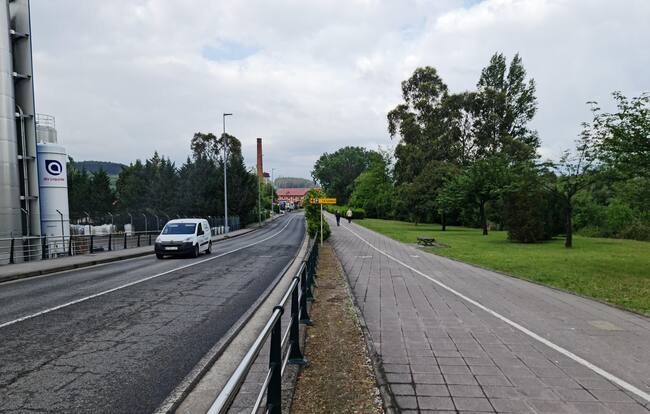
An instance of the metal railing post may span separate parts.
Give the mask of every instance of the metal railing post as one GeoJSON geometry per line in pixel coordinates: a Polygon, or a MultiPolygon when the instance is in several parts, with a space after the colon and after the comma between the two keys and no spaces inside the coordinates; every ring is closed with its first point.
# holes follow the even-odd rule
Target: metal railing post
{"type": "Polygon", "coordinates": [[[15,262],[14,257],[14,253],[15,239],[13,238],[11,238],[10,245],[10,251],[9,260],[9,264],[14,264],[15,262]]]}
{"type": "Polygon", "coordinates": [[[70,235],[69,238],[68,252],[68,256],[72,256],[72,235],[70,235]]]}
{"type": "Polygon", "coordinates": [[[124,235],[123,248],[126,249],[127,249],[127,234],[125,231],[124,235]]]}
{"type": "Polygon", "coordinates": [[[94,253],[94,235],[91,234],[90,237],[90,242],[89,253],[94,253]]]}
{"type": "Polygon", "coordinates": [[[282,364],[282,340],[281,317],[283,310],[282,306],[275,306],[274,311],[280,309],[280,316],[273,327],[270,340],[269,367],[271,371],[271,375],[267,392],[267,409],[269,414],[282,414],[281,406],[282,364]]]}
{"type": "Polygon", "coordinates": [[[152,243],[152,235],[150,232],[148,235],[148,243],[150,247],[152,243]]]}
{"type": "Polygon", "coordinates": [[[305,365],[306,362],[300,348],[300,334],[299,327],[300,311],[299,300],[300,278],[296,276],[294,278],[297,282],[293,290],[291,300],[291,317],[290,338],[289,363],[296,365],[305,365]]]}
{"type": "Polygon", "coordinates": [[[301,280],[300,287],[301,285],[300,304],[300,323],[305,324],[311,326],[313,323],[310,317],[308,312],[307,301],[306,287],[307,283],[307,266],[305,266],[300,276],[301,280]]]}
{"type": "Polygon", "coordinates": [[[109,233],[108,242],[108,251],[112,251],[112,233],[109,233]]]}
{"type": "Polygon", "coordinates": [[[137,237],[137,247],[140,247],[140,235],[138,232],[137,237]]]}
{"type": "Polygon", "coordinates": [[[47,241],[46,236],[42,236],[41,239],[41,244],[42,242],[41,249],[42,249],[41,254],[42,260],[46,260],[47,258],[47,241]]]}

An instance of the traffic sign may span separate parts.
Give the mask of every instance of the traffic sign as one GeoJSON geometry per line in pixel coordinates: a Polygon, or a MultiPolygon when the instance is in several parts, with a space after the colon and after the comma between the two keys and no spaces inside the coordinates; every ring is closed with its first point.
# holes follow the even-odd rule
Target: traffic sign
{"type": "Polygon", "coordinates": [[[336,204],[337,200],[336,198],[310,198],[310,203],[313,204],[336,204]]]}

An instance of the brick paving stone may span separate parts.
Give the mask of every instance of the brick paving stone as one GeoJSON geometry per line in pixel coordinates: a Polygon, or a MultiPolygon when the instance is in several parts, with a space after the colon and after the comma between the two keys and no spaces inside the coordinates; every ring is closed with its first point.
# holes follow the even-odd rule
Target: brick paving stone
{"type": "Polygon", "coordinates": [[[391,384],[391,391],[396,395],[415,395],[415,390],[412,384],[391,384]]]}
{"type": "Polygon", "coordinates": [[[482,388],[478,386],[466,385],[448,385],[449,393],[454,397],[485,397],[485,395],[482,388]]]}
{"type": "Polygon", "coordinates": [[[417,400],[415,396],[396,396],[395,401],[398,407],[403,410],[406,409],[416,409],[418,408],[418,404],[417,400]]]}
{"type": "Polygon", "coordinates": [[[505,398],[489,398],[492,405],[498,413],[534,413],[531,407],[524,402],[524,401],[505,398]]]}
{"type": "Polygon", "coordinates": [[[457,397],[453,397],[453,401],[456,407],[459,411],[488,412],[495,412],[492,406],[487,398],[473,398],[457,397]]]}
{"type": "Polygon", "coordinates": [[[450,396],[450,389],[446,385],[436,384],[416,384],[416,389],[415,389],[417,396],[450,396]]]}
{"type": "Polygon", "coordinates": [[[413,382],[417,384],[445,384],[446,382],[441,374],[419,373],[412,374],[413,378],[413,382]]]}
{"type": "Polygon", "coordinates": [[[650,412],[643,406],[646,402],[636,395],[632,398],[615,385],[581,364],[545,345],[372,248],[348,229],[383,251],[548,339],[650,393],[650,320],[602,304],[423,252],[408,245],[397,242],[353,224],[344,223],[341,227],[333,227],[331,242],[340,260],[366,323],[371,339],[379,355],[386,378],[400,410],[468,412],[484,410],[503,412],[568,413],[593,412],[650,412]],[[613,333],[595,330],[589,322],[606,320],[621,329],[613,333]],[[455,406],[450,396],[460,401],[455,406]]]}
{"type": "Polygon", "coordinates": [[[454,405],[452,399],[449,397],[418,397],[418,401],[420,409],[431,410],[437,410],[435,411],[444,410],[454,410],[454,405]]]}

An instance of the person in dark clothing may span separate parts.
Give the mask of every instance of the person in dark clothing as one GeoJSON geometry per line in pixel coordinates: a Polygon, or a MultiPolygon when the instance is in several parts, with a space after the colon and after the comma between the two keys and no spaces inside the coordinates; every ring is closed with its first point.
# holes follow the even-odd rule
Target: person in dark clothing
{"type": "Polygon", "coordinates": [[[335,213],[336,222],[337,226],[340,226],[341,213],[337,210],[335,213]]]}

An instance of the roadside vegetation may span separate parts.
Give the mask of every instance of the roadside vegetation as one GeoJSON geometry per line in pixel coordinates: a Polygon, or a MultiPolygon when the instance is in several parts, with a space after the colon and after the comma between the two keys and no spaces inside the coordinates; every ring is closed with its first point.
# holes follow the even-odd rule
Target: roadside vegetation
{"type": "Polygon", "coordinates": [[[235,136],[217,136],[211,133],[194,133],[190,143],[191,156],[180,166],[155,152],[151,158],[144,161],[136,160],[129,165],[120,167],[114,187],[103,163],[91,166],[99,168],[90,173],[87,169],[88,163],[77,163],[71,158],[67,165],[70,220],[83,219],[90,215],[91,220],[104,223],[113,221],[122,224],[130,222],[129,212],[138,227],[143,228],[144,214],[148,214],[151,226],[152,216],[158,216],[162,220],[183,216],[198,217],[222,217],[224,192],[223,177],[223,160],[224,145],[228,145],[228,215],[239,216],[242,225],[258,220],[258,187],[260,192],[263,217],[271,208],[271,199],[274,189],[270,183],[258,182],[257,173],[246,168],[241,150],[241,143],[235,136]]]}
{"type": "Polygon", "coordinates": [[[449,247],[425,248],[429,252],[477,265],[554,287],[605,301],[625,308],[650,315],[650,242],[576,236],[574,249],[565,249],[561,238],[555,238],[544,243],[529,244],[509,242],[506,231],[491,231],[487,237],[471,228],[449,227],[443,232],[439,224],[414,224],[401,221],[366,219],[356,223],[404,243],[416,243],[418,236],[433,236],[436,241],[449,247]]]}
{"type": "MultiPolygon", "coordinates": [[[[523,243],[539,243],[562,236],[566,248],[574,247],[574,232],[586,236],[620,238],[650,241],[650,94],[641,92],[637,97],[627,97],[615,91],[612,95],[615,111],[605,112],[594,102],[588,102],[591,113],[572,147],[567,149],[555,160],[543,160],[539,151],[543,137],[530,127],[538,108],[535,81],[529,78],[519,54],[508,61],[503,54],[496,53],[482,70],[474,91],[451,92],[435,68],[429,66],[417,68],[409,79],[402,82],[402,101],[387,113],[388,133],[397,142],[394,151],[347,147],[322,155],[315,164],[312,175],[329,197],[336,197],[340,203],[364,210],[365,217],[408,221],[416,224],[439,222],[444,231],[448,224],[473,228],[486,237],[494,230],[504,230],[508,241],[523,243]]],[[[588,243],[586,238],[575,238],[579,243],[588,243]]]]}

